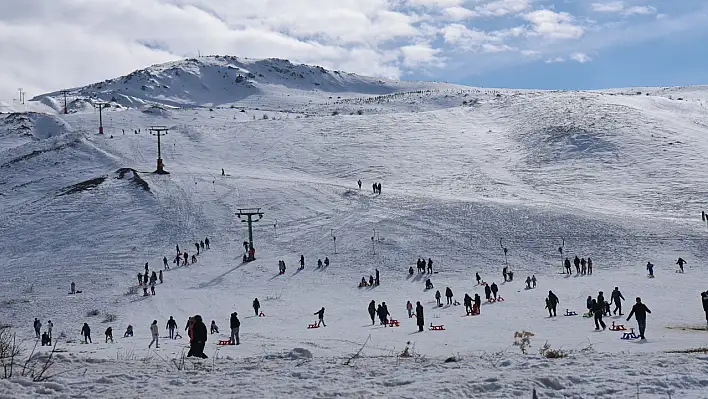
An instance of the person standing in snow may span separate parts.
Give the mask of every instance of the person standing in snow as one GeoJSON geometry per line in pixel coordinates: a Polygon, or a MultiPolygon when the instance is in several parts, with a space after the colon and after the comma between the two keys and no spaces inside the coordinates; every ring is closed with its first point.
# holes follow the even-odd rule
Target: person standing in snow
{"type": "Polygon", "coordinates": [[[132,325],[128,325],[126,330],[124,334],[124,338],[129,337],[133,337],[133,329],[132,325]]]}
{"type": "MultiPolygon", "coordinates": [[[[475,293],[474,299],[474,303],[476,310],[477,314],[480,314],[481,310],[481,296],[480,298],[479,294],[475,293]]],[[[474,308],[473,309],[474,311],[474,308]]]]}
{"type": "Polygon", "coordinates": [[[701,295],[702,305],[705,313],[706,319],[707,324],[708,322],[708,291],[701,293],[701,295]]]}
{"type": "MultiPolygon", "coordinates": [[[[580,260],[578,256],[576,255],[573,261],[573,263],[575,267],[577,272],[579,273],[580,260]]],[[[569,274],[571,274],[570,272],[569,274]]]]}
{"type": "Polygon", "coordinates": [[[322,265],[322,260],[320,259],[318,259],[317,264],[317,269],[318,269],[322,268],[323,264],[322,265]]]}
{"type": "Polygon", "coordinates": [[[230,317],[230,323],[231,335],[229,343],[231,345],[240,345],[239,335],[240,325],[240,321],[237,316],[237,312],[233,312],[230,317]]]}
{"type": "Polygon", "coordinates": [[[649,275],[650,277],[654,277],[653,270],[654,265],[650,262],[647,262],[646,269],[647,271],[648,269],[649,275]]]}
{"type": "Polygon", "coordinates": [[[651,312],[641,301],[641,297],[637,297],[636,302],[626,320],[629,321],[634,314],[639,328],[640,339],[645,340],[646,318],[646,314],[651,312]]]}
{"type": "Polygon", "coordinates": [[[375,183],[373,183],[372,186],[373,193],[376,194],[377,184],[375,183]]]}
{"type": "Polygon", "coordinates": [[[76,289],[75,282],[71,282],[70,289],[71,294],[75,294],[76,293],[76,289]]]}
{"type": "Polygon", "coordinates": [[[156,283],[154,281],[150,283],[150,287],[151,293],[154,297],[155,293],[155,285],[156,283]]]}
{"type": "Polygon", "coordinates": [[[602,326],[602,330],[606,330],[606,326],[602,318],[604,310],[604,304],[594,299],[592,301],[592,309],[594,317],[594,321],[596,326],[596,330],[600,330],[600,326],[602,326]]]}
{"type": "Polygon", "coordinates": [[[680,272],[680,273],[684,273],[684,269],[683,265],[687,262],[680,257],[679,257],[676,263],[678,266],[679,264],[680,272]]]}
{"type": "Polygon", "coordinates": [[[137,275],[137,278],[140,286],[144,285],[143,284],[143,274],[139,272],[137,275]]]}
{"type": "Polygon", "coordinates": [[[313,314],[318,316],[318,320],[317,325],[318,327],[321,323],[322,326],[326,327],[326,325],[324,322],[324,316],[325,308],[323,307],[318,311],[313,314]]]}
{"type": "Polygon", "coordinates": [[[559,300],[557,296],[551,291],[549,289],[549,293],[548,297],[547,302],[549,313],[549,317],[556,317],[557,315],[556,310],[558,303],[559,305],[559,300]]]}
{"type": "Polygon", "coordinates": [[[427,265],[427,269],[429,274],[433,274],[433,262],[431,258],[429,258],[428,261],[427,265]]]}
{"type": "Polygon", "coordinates": [[[536,275],[532,275],[531,280],[532,284],[532,288],[536,288],[537,280],[535,276],[536,275]]]}
{"type": "Polygon", "coordinates": [[[109,339],[113,344],[112,327],[108,327],[105,331],[105,343],[108,343],[109,339]]]}
{"type": "Polygon", "coordinates": [[[587,262],[586,262],[585,258],[582,258],[580,262],[581,268],[580,270],[577,270],[577,274],[585,275],[586,273],[587,262]]]}
{"type": "Polygon", "coordinates": [[[452,305],[453,301],[452,302],[453,295],[452,290],[448,287],[446,287],[446,294],[447,305],[452,305]]]}
{"type": "Polygon", "coordinates": [[[570,275],[571,273],[571,265],[569,260],[566,256],[564,263],[565,270],[566,274],[570,275]]]}
{"type": "Polygon", "coordinates": [[[386,305],[384,301],[380,306],[380,314],[381,324],[385,327],[389,326],[388,325],[388,318],[390,314],[386,305]]]}
{"type": "Polygon", "coordinates": [[[301,254],[300,261],[300,270],[303,270],[305,266],[305,259],[303,254],[301,254]]]}
{"type": "Polygon", "coordinates": [[[164,270],[168,270],[169,268],[168,261],[166,257],[167,256],[163,256],[163,264],[164,270]]]}
{"type": "Polygon", "coordinates": [[[196,255],[199,255],[200,253],[200,248],[199,243],[195,243],[195,246],[197,251],[196,255]]]}
{"type": "Polygon", "coordinates": [[[378,194],[381,194],[381,191],[382,187],[380,182],[379,184],[378,182],[377,187],[378,194]]]}
{"type": "Polygon", "coordinates": [[[498,296],[498,287],[495,282],[493,282],[490,288],[495,301],[497,300],[498,296]]]}
{"type": "Polygon", "coordinates": [[[36,334],[36,338],[40,338],[41,334],[40,332],[42,324],[38,318],[35,318],[34,323],[34,329],[36,334]]]}
{"type": "Polygon", "coordinates": [[[52,337],[53,324],[51,320],[50,319],[47,324],[48,331],[48,335],[51,340],[52,337]]]}
{"type": "Polygon", "coordinates": [[[148,274],[149,272],[148,262],[146,262],[145,265],[145,274],[148,274]]]}
{"type": "Polygon", "coordinates": [[[436,290],[435,297],[438,308],[442,306],[441,301],[441,295],[439,290],[436,290]]]}
{"type": "Polygon", "coordinates": [[[491,299],[491,289],[489,285],[487,284],[485,284],[485,293],[486,301],[488,301],[488,303],[491,299]]]}
{"type": "Polygon", "coordinates": [[[150,349],[153,343],[156,345],[156,348],[159,348],[159,329],[157,324],[157,320],[154,320],[150,326],[150,328],[152,339],[148,347],[150,349]]]}
{"type": "Polygon", "coordinates": [[[178,243],[176,246],[176,251],[178,255],[182,253],[181,252],[178,243]]]}
{"type": "Polygon", "coordinates": [[[411,302],[409,301],[407,301],[406,308],[408,313],[408,317],[411,318],[412,318],[413,312],[413,306],[411,302]]]}
{"type": "Polygon", "coordinates": [[[593,270],[593,266],[592,259],[588,257],[587,262],[587,273],[588,275],[592,275],[593,270]]]}
{"type": "Polygon", "coordinates": [[[357,182],[359,189],[360,190],[361,190],[362,182],[359,178],[359,180],[357,182]]]}
{"type": "Polygon", "coordinates": [[[615,303],[615,308],[612,312],[614,316],[619,310],[619,316],[623,315],[622,311],[622,307],[621,300],[625,300],[618,288],[619,287],[615,287],[611,295],[611,303],[615,303]]]}
{"type": "Polygon", "coordinates": [[[480,285],[481,281],[481,278],[478,272],[476,272],[475,278],[476,276],[477,285],[480,285]]]}
{"type": "Polygon", "coordinates": [[[201,250],[204,250],[205,249],[205,245],[203,240],[200,241],[200,246],[201,250]]]}
{"type": "Polygon", "coordinates": [[[260,304],[258,298],[255,298],[252,305],[256,316],[260,315],[259,314],[260,304]]]}
{"type": "Polygon", "coordinates": [[[463,303],[465,307],[466,313],[468,315],[472,314],[472,299],[466,292],[463,301],[463,303]]]}
{"type": "Polygon", "coordinates": [[[163,274],[162,270],[160,270],[158,275],[158,279],[159,279],[161,285],[163,282],[163,274]]]}
{"type": "Polygon", "coordinates": [[[149,276],[148,273],[145,273],[143,276],[143,285],[146,286],[148,285],[149,276]]]}
{"type": "Polygon", "coordinates": [[[171,315],[166,325],[166,329],[169,331],[169,335],[170,339],[175,339],[175,330],[177,326],[176,322],[173,318],[171,315]]]}
{"type": "Polygon", "coordinates": [[[506,265],[503,269],[502,275],[503,273],[504,282],[508,281],[507,280],[508,271],[507,273],[508,268],[506,265]]]}
{"type": "Polygon", "coordinates": [[[85,322],[81,330],[81,333],[84,338],[84,342],[85,344],[90,343],[92,343],[90,333],[91,335],[91,331],[89,325],[86,323],[85,322]]]}
{"type": "Polygon", "coordinates": [[[207,236],[204,241],[206,249],[210,249],[210,242],[207,236]]]}
{"type": "Polygon", "coordinates": [[[377,310],[376,305],[374,300],[373,300],[369,303],[368,308],[368,312],[372,321],[372,325],[376,324],[375,323],[375,316],[377,312],[377,310]]]}
{"type": "Polygon", "coordinates": [[[423,308],[419,301],[417,301],[415,314],[416,314],[417,323],[419,330],[417,331],[421,332],[423,331],[424,323],[424,313],[423,308]]]}
{"type": "Polygon", "coordinates": [[[200,315],[195,315],[193,318],[192,335],[192,339],[189,353],[188,353],[187,357],[194,356],[199,357],[205,359],[209,357],[204,354],[204,348],[207,341],[207,329],[200,315]]]}
{"type": "Polygon", "coordinates": [[[219,332],[218,327],[215,321],[213,319],[210,326],[210,333],[212,334],[216,333],[218,334],[219,332]]]}
{"type": "Polygon", "coordinates": [[[379,270],[377,269],[375,269],[375,285],[378,286],[380,285],[379,270]]]}
{"type": "Polygon", "coordinates": [[[186,250],[183,254],[183,265],[186,266],[189,264],[189,256],[187,251],[186,250]]]}
{"type": "Polygon", "coordinates": [[[327,268],[329,266],[330,262],[328,258],[329,257],[325,257],[324,264],[325,268],[327,268]]]}
{"type": "Polygon", "coordinates": [[[527,276],[527,279],[525,281],[526,285],[526,289],[531,289],[531,280],[530,276],[527,276]]]}

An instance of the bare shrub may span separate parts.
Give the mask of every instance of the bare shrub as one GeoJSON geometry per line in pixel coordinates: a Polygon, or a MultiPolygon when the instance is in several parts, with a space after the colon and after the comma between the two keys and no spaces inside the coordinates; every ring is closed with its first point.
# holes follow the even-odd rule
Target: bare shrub
{"type": "Polygon", "coordinates": [[[520,348],[522,354],[527,354],[529,346],[531,348],[531,343],[530,339],[536,334],[524,330],[520,332],[518,331],[514,333],[514,341],[513,345],[520,348]]]}
{"type": "Polygon", "coordinates": [[[100,314],[100,311],[96,309],[95,309],[88,311],[86,315],[88,317],[96,316],[100,314]]]}
{"type": "Polygon", "coordinates": [[[109,313],[106,313],[104,318],[103,323],[107,323],[114,322],[117,320],[117,316],[113,314],[109,313]]]}
{"type": "Polygon", "coordinates": [[[553,349],[547,340],[539,350],[539,354],[544,357],[549,359],[553,359],[566,358],[568,355],[568,353],[560,349],[553,349]]]}

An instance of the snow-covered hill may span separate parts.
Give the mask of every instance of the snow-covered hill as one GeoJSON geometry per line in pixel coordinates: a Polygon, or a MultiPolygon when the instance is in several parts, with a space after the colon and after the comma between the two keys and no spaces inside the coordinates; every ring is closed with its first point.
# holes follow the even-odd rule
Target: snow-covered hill
{"type": "MultiPolygon", "coordinates": [[[[708,337],[699,293],[706,290],[707,222],[700,220],[707,193],[708,118],[703,87],[656,89],[648,96],[631,89],[584,92],[502,90],[456,87],[433,83],[386,82],[271,60],[259,61],[214,57],[159,66],[96,86],[76,89],[69,96],[83,105],[67,115],[3,114],[0,131],[0,238],[4,244],[0,265],[0,325],[11,324],[22,338],[32,339],[32,319],[53,320],[61,351],[55,370],[66,373],[46,384],[34,384],[22,379],[0,382],[0,392],[12,397],[61,396],[252,397],[529,397],[532,387],[543,397],[614,398],[618,396],[705,398],[706,354],[673,354],[665,351],[705,347],[708,337]],[[587,297],[618,286],[625,296],[625,315],[637,295],[651,308],[646,341],[623,341],[619,332],[595,331],[592,319],[560,315],[567,309],[583,314],[587,297]],[[473,277],[477,271],[487,283],[496,282],[505,301],[483,304],[481,316],[465,317],[463,306],[435,306],[434,291],[450,287],[460,303],[465,293],[485,295],[473,277]],[[180,360],[187,342],[183,329],[188,316],[198,314],[219,324],[220,332],[209,336],[206,361],[180,360]],[[234,213],[258,206],[266,216],[253,226],[257,261],[241,264],[247,229],[234,213]],[[170,260],[154,296],[142,296],[135,277],[147,261],[152,270],[162,269],[162,256],[170,260]],[[565,256],[592,257],[595,268],[593,276],[561,276],[559,246],[565,256]],[[161,339],[160,349],[148,349],[150,323],[156,319],[162,332],[169,316],[175,316],[185,339],[161,339]],[[385,301],[401,327],[372,326],[366,305],[385,301]],[[201,251],[196,264],[178,267],[172,263],[176,245],[192,254],[195,243],[209,236],[212,249],[201,251]],[[419,332],[404,308],[407,301],[425,306],[425,324],[444,324],[447,330],[419,332]],[[156,139],[146,131],[155,124],[169,127],[161,148],[168,175],[155,175],[156,139]],[[241,346],[216,347],[216,340],[228,338],[228,317],[235,310],[241,318],[241,346]],[[90,98],[113,99],[121,105],[103,112],[105,135],[97,135],[98,117],[90,98]],[[408,269],[420,257],[433,259],[436,274],[408,276],[408,269]],[[514,331],[534,331],[528,356],[512,346],[514,331]],[[560,296],[559,317],[549,319],[543,304],[549,289],[560,296]],[[537,354],[544,342],[570,353],[567,358],[551,360],[537,354]],[[85,321],[92,326],[95,344],[79,345],[79,330],[85,321]],[[379,269],[381,286],[358,288],[356,284],[379,269]],[[327,327],[306,329],[323,305],[327,327]],[[516,273],[513,282],[503,282],[500,269],[507,264],[516,273]],[[223,88],[239,75],[245,76],[240,92],[223,88]],[[523,281],[532,274],[539,278],[539,288],[527,290],[523,281]],[[115,343],[103,343],[102,334],[107,326],[113,326],[115,343]],[[688,261],[685,274],[673,273],[679,255],[688,261]],[[255,317],[250,304],[259,297],[265,317],[255,317]],[[656,278],[647,278],[644,264],[654,262],[656,278]],[[135,326],[135,337],[121,338],[127,324],[135,326]],[[327,269],[315,266],[325,255],[332,263],[327,269]],[[72,280],[83,293],[66,295],[72,280]],[[306,256],[305,270],[296,271],[299,255],[306,256]],[[374,181],[383,184],[380,196],[370,190],[374,181]],[[287,273],[278,275],[278,260],[286,261],[287,273]],[[399,357],[407,345],[413,357],[399,357]],[[364,345],[359,357],[343,364],[364,345]],[[436,288],[424,290],[427,277],[436,288]]],[[[38,99],[50,105],[62,98],[56,93],[38,99]]],[[[635,327],[617,315],[605,321],[635,327]]]]}

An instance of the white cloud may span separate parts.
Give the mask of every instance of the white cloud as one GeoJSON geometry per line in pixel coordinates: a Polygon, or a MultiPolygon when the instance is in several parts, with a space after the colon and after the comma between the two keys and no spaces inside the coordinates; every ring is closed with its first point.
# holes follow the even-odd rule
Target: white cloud
{"type": "Polygon", "coordinates": [[[549,63],[562,63],[566,61],[565,58],[561,57],[557,57],[549,59],[548,59],[544,62],[549,63]]]}
{"type": "Polygon", "coordinates": [[[432,48],[429,44],[415,44],[401,47],[400,49],[403,56],[403,65],[407,67],[415,67],[429,65],[439,67],[444,65],[444,61],[436,57],[441,50],[432,48]]]}
{"type": "Polygon", "coordinates": [[[550,39],[576,39],[583,35],[584,29],[581,27],[573,24],[574,20],[573,16],[565,12],[555,12],[551,10],[537,10],[524,15],[525,19],[532,23],[533,30],[530,34],[544,37],[550,39]]]}
{"type": "Polygon", "coordinates": [[[654,14],[658,11],[655,7],[651,6],[635,6],[627,8],[623,13],[623,14],[628,16],[635,15],[647,15],[654,14]]]}
{"type": "Polygon", "coordinates": [[[478,6],[474,9],[481,15],[498,17],[512,14],[516,14],[525,11],[531,7],[531,3],[530,0],[495,0],[486,4],[478,6]]]}
{"type": "Polygon", "coordinates": [[[586,63],[592,60],[589,56],[585,54],[580,52],[577,52],[570,55],[570,59],[578,62],[582,64],[586,63]]]}
{"type": "Polygon", "coordinates": [[[541,52],[534,50],[522,50],[520,53],[525,57],[534,58],[539,57],[541,54],[541,52]]]}
{"type": "Polygon", "coordinates": [[[624,1],[610,1],[612,2],[600,3],[592,3],[590,7],[593,11],[597,12],[612,13],[618,13],[624,10],[624,1]]]}
{"type": "Polygon", "coordinates": [[[470,29],[461,24],[451,24],[444,27],[442,30],[443,39],[448,43],[465,50],[474,51],[479,50],[484,44],[500,42],[499,38],[493,36],[486,32],[474,29],[470,29]]]}
{"type": "Polygon", "coordinates": [[[462,7],[454,6],[456,7],[449,7],[442,10],[444,16],[449,20],[456,21],[460,21],[468,19],[479,15],[478,13],[469,9],[462,7]]]}
{"type": "Polygon", "coordinates": [[[516,49],[510,46],[504,44],[498,45],[493,44],[489,43],[484,43],[481,47],[484,52],[491,53],[497,53],[502,52],[515,51],[516,49]]]}

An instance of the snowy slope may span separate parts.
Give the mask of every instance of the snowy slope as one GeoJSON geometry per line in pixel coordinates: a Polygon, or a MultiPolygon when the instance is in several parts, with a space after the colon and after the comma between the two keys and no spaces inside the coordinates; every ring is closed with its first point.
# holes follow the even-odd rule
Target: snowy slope
{"type": "MultiPolygon", "coordinates": [[[[12,324],[22,337],[31,338],[33,317],[55,322],[55,334],[63,333],[57,371],[67,371],[52,383],[0,382],[0,391],[10,396],[186,397],[191,396],[316,397],[529,397],[534,386],[542,397],[615,397],[619,396],[703,398],[708,385],[706,355],[669,354],[664,351],[705,346],[708,340],[699,294],[706,286],[706,224],[700,218],[708,183],[705,178],[708,122],[699,94],[691,101],[619,92],[550,92],[455,88],[431,83],[400,89],[343,73],[341,82],[327,71],[322,91],[305,91],[267,75],[252,82],[254,90],[282,86],[283,98],[301,98],[278,105],[273,93],[237,99],[205,90],[182,97],[154,86],[149,97],[127,93],[122,107],[104,111],[105,136],[96,135],[98,114],[90,108],[51,118],[65,129],[54,133],[47,123],[35,123],[26,137],[9,123],[3,137],[14,137],[12,147],[0,156],[0,236],[5,244],[0,270],[6,278],[0,284],[0,324],[12,324]],[[593,322],[580,316],[549,318],[543,308],[548,289],[560,296],[560,310],[584,311],[586,297],[603,291],[607,297],[616,285],[625,294],[625,317],[634,297],[641,296],[650,309],[646,341],[622,341],[618,332],[595,332],[593,322]],[[222,332],[209,337],[207,361],[187,360],[187,371],[176,367],[187,340],[162,340],[160,350],[147,350],[150,323],[156,318],[162,330],[171,314],[182,328],[188,315],[216,321],[222,332]],[[200,254],[198,264],[167,270],[155,296],[144,297],[131,291],[145,262],[157,270],[164,255],[172,259],[176,243],[193,253],[194,242],[209,236],[213,248],[200,254]],[[434,292],[450,286],[459,302],[465,293],[485,295],[473,273],[499,285],[504,302],[483,305],[481,316],[465,317],[462,306],[435,307],[434,292]],[[241,264],[246,228],[234,215],[242,207],[260,207],[266,215],[254,228],[257,261],[241,264]],[[560,274],[559,245],[568,256],[593,257],[595,274],[568,278],[560,274]],[[385,302],[402,327],[372,326],[365,308],[371,299],[385,302]],[[404,310],[407,300],[425,305],[426,324],[444,324],[447,330],[418,332],[404,310]],[[152,124],[169,126],[161,152],[170,175],[154,175],[156,139],[145,132],[152,124]],[[425,292],[423,275],[408,276],[407,270],[420,256],[435,260],[434,290],[425,292]],[[230,312],[240,312],[242,345],[217,348],[216,339],[226,339],[230,312]],[[512,344],[514,331],[534,331],[529,355],[520,355],[512,344]],[[536,353],[545,342],[573,353],[567,359],[547,360],[536,353]],[[381,286],[357,289],[358,280],[380,270],[381,286]],[[503,247],[507,247],[514,282],[502,283],[503,247]],[[233,101],[250,101],[248,108],[184,108],[233,101]],[[81,323],[91,324],[95,344],[78,345],[81,323]],[[306,329],[323,305],[327,327],[306,329]],[[539,278],[539,288],[525,291],[523,280],[533,273],[539,278]],[[688,260],[687,274],[673,273],[678,256],[688,260]],[[254,317],[250,302],[259,297],[265,317],[254,317]],[[110,324],[117,342],[103,344],[102,332],[110,324]],[[345,367],[343,363],[367,341],[360,358],[345,367]],[[655,263],[657,278],[647,279],[644,263],[655,263]],[[409,341],[417,357],[397,358],[409,341]],[[295,357],[294,347],[311,351],[312,360],[295,357]],[[328,256],[332,263],[327,269],[316,269],[316,260],[328,256]],[[135,338],[121,338],[127,324],[135,325],[135,338]],[[305,271],[295,271],[300,253],[307,257],[305,271]],[[72,280],[84,293],[65,295],[72,280]],[[277,275],[277,260],[286,261],[287,274],[277,275]],[[382,182],[382,195],[372,194],[371,183],[382,182]],[[443,363],[449,356],[461,356],[460,362],[443,363]],[[118,318],[104,323],[108,313],[118,318]]],[[[208,62],[233,64],[242,74],[270,64],[215,57],[208,62]]],[[[171,66],[148,68],[156,81],[165,84],[171,66]]],[[[203,58],[191,64],[204,82],[203,58]]],[[[91,90],[115,90],[121,79],[91,90]]],[[[166,85],[189,85],[185,76],[166,85]]],[[[605,320],[635,326],[620,317],[605,320]]],[[[684,88],[677,91],[699,93],[701,88],[684,88]]]]}

